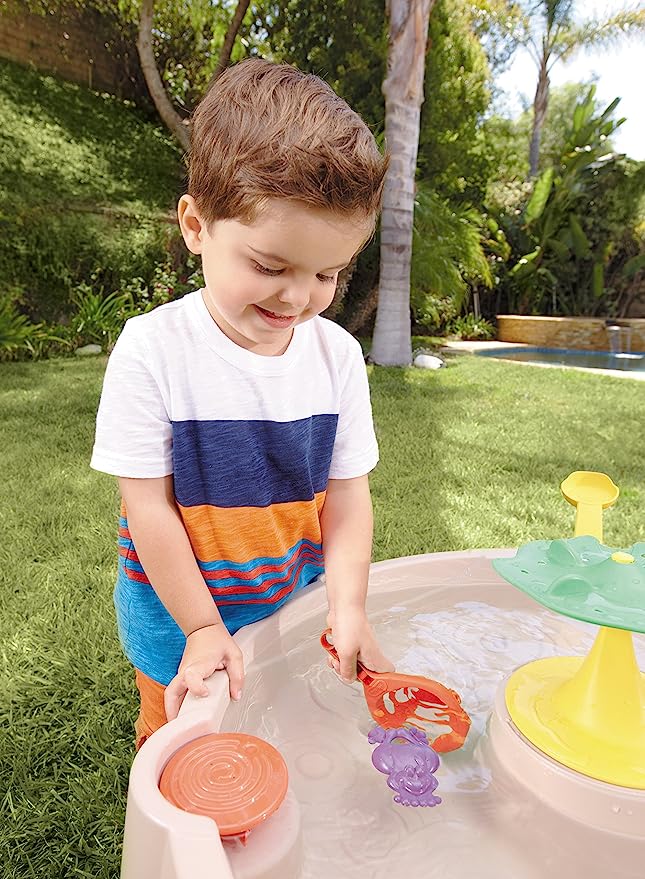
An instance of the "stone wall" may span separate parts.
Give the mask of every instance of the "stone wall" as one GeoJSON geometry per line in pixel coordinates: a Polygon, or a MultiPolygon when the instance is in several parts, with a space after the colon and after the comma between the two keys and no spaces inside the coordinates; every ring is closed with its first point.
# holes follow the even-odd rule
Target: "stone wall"
{"type": "Polygon", "coordinates": [[[149,100],[146,86],[140,68],[136,45],[121,34],[116,25],[94,11],[80,11],[72,7],[56,14],[39,15],[13,10],[0,14],[0,56],[24,64],[33,64],[37,69],[83,85],[92,89],[143,103],[149,100]]]}
{"type": "Polygon", "coordinates": [[[628,310],[626,316],[630,318],[645,318],[645,279],[640,282],[641,292],[635,297],[628,310]]]}
{"type": "Polygon", "coordinates": [[[567,348],[587,350],[610,350],[609,335],[607,331],[607,323],[631,328],[631,350],[635,352],[645,352],[645,318],[635,319],[620,319],[609,321],[603,318],[575,318],[509,315],[497,315],[497,337],[499,341],[521,343],[539,347],[556,348],[567,348]]]}

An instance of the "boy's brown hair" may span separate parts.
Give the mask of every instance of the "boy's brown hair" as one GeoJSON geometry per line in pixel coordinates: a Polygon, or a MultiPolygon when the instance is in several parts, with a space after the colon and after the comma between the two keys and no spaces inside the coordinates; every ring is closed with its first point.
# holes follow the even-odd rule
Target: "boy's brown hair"
{"type": "Polygon", "coordinates": [[[379,152],[372,134],[363,120],[318,76],[303,73],[292,66],[275,64],[259,59],[249,59],[228,68],[216,81],[197,108],[193,117],[189,158],[189,194],[193,196],[207,223],[223,218],[251,221],[268,198],[283,198],[346,215],[356,214],[377,222],[388,159],[379,152]]]}

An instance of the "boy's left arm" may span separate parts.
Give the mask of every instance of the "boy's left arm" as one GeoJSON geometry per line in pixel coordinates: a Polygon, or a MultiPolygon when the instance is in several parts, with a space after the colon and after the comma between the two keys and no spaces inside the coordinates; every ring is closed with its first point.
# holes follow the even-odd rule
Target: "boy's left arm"
{"type": "Polygon", "coordinates": [[[373,517],[368,475],[347,479],[330,479],[321,516],[322,541],[329,612],[328,623],[332,630],[334,644],[340,661],[330,660],[343,679],[349,682],[356,680],[356,658],[373,671],[393,671],[393,665],[381,652],[367,618],[365,607],[372,547],[373,517]]]}

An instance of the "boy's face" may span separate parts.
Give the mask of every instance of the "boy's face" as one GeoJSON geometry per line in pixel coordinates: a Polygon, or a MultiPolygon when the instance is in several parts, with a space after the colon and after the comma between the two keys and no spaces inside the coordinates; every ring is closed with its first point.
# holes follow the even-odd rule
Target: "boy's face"
{"type": "Polygon", "coordinates": [[[178,208],[180,226],[189,251],[201,254],[206,289],[205,298],[210,313],[222,331],[238,345],[263,355],[279,355],[287,349],[295,325],[307,321],[326,309],[333,299],[339,271],[347,265],[371,233],[371,226],[365,218],[349,218],[285,200],[270,200],[252,223],[246,224],[238,220],[217,220],[207,228],[192,197],[186,195],[181,198],[178,208]]]}

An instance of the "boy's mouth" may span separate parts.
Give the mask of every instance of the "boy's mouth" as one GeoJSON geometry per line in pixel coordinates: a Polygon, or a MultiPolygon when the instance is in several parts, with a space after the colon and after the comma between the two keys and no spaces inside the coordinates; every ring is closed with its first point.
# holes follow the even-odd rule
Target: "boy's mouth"
{"type": "Polygon", "coordinates": [[[257,305],[253,306],[263,319],[271,326],[283,328],[291,326],[297,318],[297,315],[283,315],[272,312],[257,305]]]}

